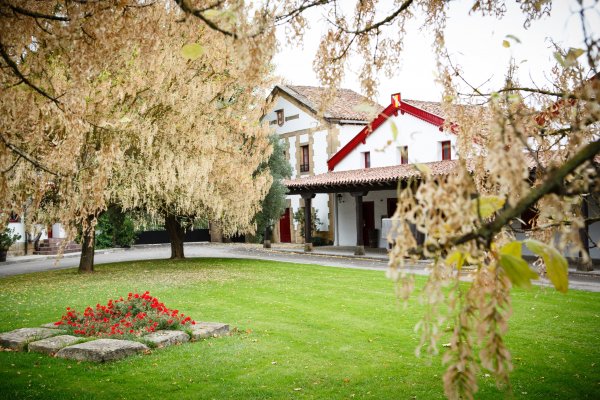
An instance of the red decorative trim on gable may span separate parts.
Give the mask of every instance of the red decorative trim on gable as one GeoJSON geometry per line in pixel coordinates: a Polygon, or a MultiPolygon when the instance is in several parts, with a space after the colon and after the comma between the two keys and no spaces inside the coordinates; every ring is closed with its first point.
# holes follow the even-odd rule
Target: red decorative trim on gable
{"type": "Polygon", "coordinates": [[[391,104],[382,111],[379,115],[327,161],[329,171],[333,171],[336,165],[361,143],[365,145],[367,137],[378,128],[389,118],[393,115],[397,116],[399,110],[402,114],[407,113],[413,116],[438,127],[442,131],[445,120],[438,116],[404,102],[400,100],[400,94],[392,96],[391,104]],[[399,103],[399,107],[395,106],[399,103]]]}

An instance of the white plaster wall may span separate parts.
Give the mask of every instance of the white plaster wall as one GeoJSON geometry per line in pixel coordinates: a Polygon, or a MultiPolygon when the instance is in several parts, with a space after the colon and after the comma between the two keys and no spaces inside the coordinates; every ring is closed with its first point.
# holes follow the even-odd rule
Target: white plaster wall
{"type": "Polygon", "coordinates": [[[262,123],[265,124],[274,129],[277,134],[282,134],[295,131],[317,127],[319,123],[317,119],[283,97],[279,96],[272,106],[270,111],[263,118],[262,123]],[[269,125],[270,121],[278,119],[274,110],[284,109],[284,118],[287,117],[298,114],[299,118],[284,122],[283,126],[280,127],[279,124],[269,125]]]}
{"type": "Polygon", "coordinates": [[[328,169],[327,164],[328,157],[327,154],[327,130],[321,130],[313,133],[313,141],[314,173],[315,175],[327,172],[328,169]]]}
{"type": "Polygon", "coordinates": [[[336,151],[337,152],[344,146],[355,136],[363,129],[365,125],[338,125],[339,129],[339,133],[338,138],[340,144],[336,151]]]}
{"type": "Polygon", "coordinates": [[[316,214],[320,222],[316,229],[320,231],[325,231],[329,230],[329,206],[328,204],[329,198],[328,194],[321,193],[316,195],[312,202],[312,207],[316,210],[316,214]]]}
{"type": "Polygon", "coordinates": [[[291,166],[292,170],[291,178],[296,177],[299,171],[296,170],[296,162],[297,164],[296,155],[296,137],[290,137],[287,139],[289,142],[289,162],[291,166]]]}
{"type": "Polygon", "coordinates": [[[338,218],[339,246],[352,246],[356,245],[355,208],[355,199],[348,193],[342,193],[341,200],[338,196],[338,218]]]}
{"type": "Polygon", "coordinates": [[[52,225],[52,237],[55,238],[64,238],[66,237],[66,233],[61,223],[56,223],[52,225]]]}
{"type": "Polygon", "coordinates": [[[441,160],[441,147],[440,142],[450,140],[452,147],[452,158],[457,159],[456,146],[456,134],[441,132],[437,127],[410,115],[406,113],[390,118],[385,122],[368,137],[365,144],[360,144],[335,167],[335,171],[353,170],[363,168],[364,160],[361,153],[370,152],[371,167],[380,167],[396,165],[400,164],[399,153],[399,147],[408,145],[409,163],[421,163],[441,160]],[[398,131],[397,139],[393,142],[392,122],[396,124],[398,131]],[[389,145],[388,141],[392,141],[389,145]]]}
{"type": "Polygon", "coordinates": [[[294,217],[294,213],[299,209],[300,203],[300,196],[294,195],[296,196],[288,196],[288,199],[292,200],[291,201],[291,213],[290,217],[292,221],[294,228],[294,229],[298,229],[298,223],[295,221],[294,217]]]}
{"type": "MultiPolygon", "coordinates": [[[[355,198],[348,193],[342,193],[341,200],[337,200],[338,212],[339,246],[352,246],[356,245],[355,198]]],[[[370,201],[374,202],[374,215],[375,229],[379,229],[379,247],[386,248],[387,244],[386,239],[381,237],[381,220],[383,215],[387,216],[387,198],[397,198],[396,191],[392,190],[386,191],[376,191],[370,192],[363,198],[363,202],[370,201]]]]}
{"type": "Polygon", "coordinates": [[[22,237],[20,239],[15,242],[18,243],[24,243],[26,238],[25,231],[25,224],[21,222],[12,222],[8,224],[8,228],[12,230],[12,234],[18,234],[22,237]]]}

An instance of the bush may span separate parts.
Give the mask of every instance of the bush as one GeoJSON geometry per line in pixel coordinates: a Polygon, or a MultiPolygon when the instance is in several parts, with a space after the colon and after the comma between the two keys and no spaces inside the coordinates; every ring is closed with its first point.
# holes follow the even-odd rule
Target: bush
{"type": "Polygon", "coordinates": [[[15,242],[21,238],[21,235],[13,233],[13,229],[7,228],[2,232],[0,232],[0,251],[7,251],[15,242]]]}
{"type": "Polygon", "coordinates": [[[70,334],[82,336],[112,337],[127,336],[137,336],[163,329],[176,330],[182,330],[191,325],[195,325],[195,321],[176,310],[170,310],[161,302],[147,291],[143,294],[129,293],[126,299],[122,297],[116,300],[109,300],[106,306],[97,304],[95,308],[88,306],[82,314],[67,306],[67,312],[55,325],[64,329],[70,334]]]}
{"type": "MultiPolygon", "coordinates": [[[[305,221],[304,214],[304,207],[300,207],[293,215],[294,220],[300,225],[300,234],[303,239],[304,237],[304,219],[305,221]]],[[[317,230],[317,228],[321,223],[317,215],[317,210],[311,207],[311,233],[313,237],[317,230]]]]}
{"type": "Polygon", "coordinates": [[[134,224],[131,218],[127,214],[122,212],[118,207],[109,207],[105,212],[100,215],[96,228],[96,248],[125,247],[130,247],[135,241],[137,236],[134,228],[134,224]]]}

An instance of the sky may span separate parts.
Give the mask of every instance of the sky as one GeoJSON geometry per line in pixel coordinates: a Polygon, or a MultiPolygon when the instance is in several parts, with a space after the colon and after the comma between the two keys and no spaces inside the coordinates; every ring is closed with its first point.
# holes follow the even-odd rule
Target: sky
{"type": "MultiPolygon", "coordinates": [[[[501,85],[511,57],[519,64],[519,78],[522,84],[529,85],[533,83],[544,84],[549,82],[548,73],[555,62],[549,37],[565,47],[583,47],[583,36],[579,16],[574,12],[579,9],[575,0],[555,0],[550,16],[534,21],[526,31],[523,27],[524,18],[518,7],[509,0],[508,12],[501,21],[493,17],[469,16],[468,11],[475,0],[451,2],[445,36],[447,49],[455,65],[459,65],[470,84],[477,86],[485,83],[483,89],[490,90],[501,85]],[[518,38],[521,44],[507,38],[508,34],[518,38]],[[503,45],[505,39],[512,45],[507,49],[503,45]]],[[[433,40],[429,33],[419,30],[418,16],[408,28],[401,62],[391,80],[381,73],[377,100],[383,105],[390,104],[390,94],[400,92],[403,98],[434,101],[441,101],[441,88],[435,81],[435,59],[432,46],[433,40]]],[[[327,24],[320,10],[306,14],[312,24],[305,37],[303,47],[280,45],[280,50],[275,58],[275,73],[287,84],[319,86],[318,81],[312,67],[321,34],[326,31],[327,24]]],[[[347,71],[342,87],[361,92],[355,69],[351,66],[347,71]]],[[[600,31],[600,5],[588,13],[592,30],[597,36],[600,31]]],[[[278,33],[279,43],[286,43],[284,29],[280,27],[278,33]]],[[[387,1],[381,1],[383,8],[387,1]]]]}

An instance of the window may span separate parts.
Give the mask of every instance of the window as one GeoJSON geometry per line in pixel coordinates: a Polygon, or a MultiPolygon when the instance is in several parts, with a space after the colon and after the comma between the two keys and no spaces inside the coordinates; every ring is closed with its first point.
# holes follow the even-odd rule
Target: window
{"type": "Polygon", "coordinates": [[[284,117],[284,110],[282,109],[278,110],[275,110],[277,118],[277,123],[279,126],[283,126],[285,120],[284,117]]]}
{"type": "Polygon", "coordinates": [[[400,148],[400,164],[408,164],[408,146],[403,146],[401,147],[400,148]]]}
{"type": "Polygon", "coordinates": [[[370,168],[371,164],[370,163],[370,152],[365,152],[363,153],[364,157],[364,168],[370,168]]]}
{"type": "Polygon", "coordinates": [[[451,160],[451,142],[449,141],[442,141],[441,144],[441,155],[442,160],[451,160]]]}
{"type": "Polygon", "coordinates": [[[300,167],[300,172],[308,172],[309,170],[309,147],[308,145],[304,145],[302,146],[301,147],[301,157],[302,155],[300,167]]]}

